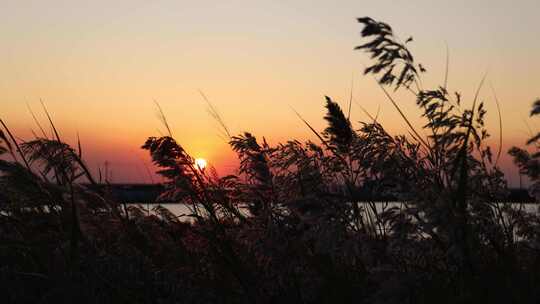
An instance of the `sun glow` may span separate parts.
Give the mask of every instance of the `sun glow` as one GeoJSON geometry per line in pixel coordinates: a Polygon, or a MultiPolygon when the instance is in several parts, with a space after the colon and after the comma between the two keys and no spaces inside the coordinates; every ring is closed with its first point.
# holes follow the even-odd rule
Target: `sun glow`
{"type": "Polygon", "coordinates": [[[195,164],[198,168],[202,170],[203,169],[205,169],[207,165],[207,161],[205,159],[201,158],[197,158],[196,160],[195,158],[195,164]]]}

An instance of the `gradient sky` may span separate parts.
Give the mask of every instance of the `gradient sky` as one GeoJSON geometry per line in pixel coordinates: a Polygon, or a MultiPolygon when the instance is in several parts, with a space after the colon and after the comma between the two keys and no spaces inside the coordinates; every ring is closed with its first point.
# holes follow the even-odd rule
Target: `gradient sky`
{"type": "MultiPolygon", "coordinates": [[[[150,160],[139,148],[146,138],[163,131],[153,101],[158,101],[167,115],[176,138],[194,157],[204,157],[222,173],[230,172],[236,164],[235,157],[219,134],[219,128],[208,112],[198,90],[202,90],[219,110],[230,129],[235,133],[249,131],[274,143],[291,138],[307,139],[312,137],[290,108],[295,109],[321,131],[324,127],[324,95],[329,95],[346,105],[353,77],[355,101],[374,113],[380,105],[382,122],[396,134],[405,130],[404,124],[384,97],[372,78],[362,76],[362,66],[369,63],[366,55],[352,49],[361,42],[355,17],[368,16],[389,23],[401,37],[414,36],[413,51],[417,60],[427,67],[429,72],[424,79],[426,87],[439,85],[444,77],[446,43],[450,51],[449,89],[461,91],[468,103],[483,74],[487,73],[488,84],[482,92],[482,99],[488,104],[488,126],[493,136],[491,143],[498,143],[498,124],[490,83],[495,88],[503,111],[505,152],[510,145],[522,143],[528,135],[525,119],[534,130],[536,122],[527,118],[531,102],[540,95],[540,28],[538,24],[539,2],[534,1],[282,1],[16,1],[0,0],[0,116],[23,138],[31,138],[31,129],[36,129],[26,105],[30,105],[42,120],[39,99],[43,99],[66,140],[73,143],[78,131],[83,144],[85,157],[93,168],[109,161],[115,182],[149,182],[142,163],[150,160]]],[[[398,93],[396,97],[408,115],[416,118],[418,114],[410,95],[398,93]]],[[[515,171],[506,157],[503,164],[511,180],[515,180],[515,171]]],[[[352,115],[354,121],[367,119],[354,103],[352,115]]]]}

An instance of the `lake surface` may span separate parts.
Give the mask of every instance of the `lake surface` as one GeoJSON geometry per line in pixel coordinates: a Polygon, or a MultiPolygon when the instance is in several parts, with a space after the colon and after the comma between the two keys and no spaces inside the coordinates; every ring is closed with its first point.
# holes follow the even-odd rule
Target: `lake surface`
{"type": "MultiPolygon", "coordinates": [[[[165,207],[175,215],[178,216],[185,216],[191,214],[192,212],[188,206],[184,204],[176,204],[173,203],[169,204],[162,204],[161,206],[165,207]]],[[[538,213],[540,205],[535,203],[512,203],[513,208],[522,208],[529,213],[538,213]]],[[[381,212],[389,208],[393,207],[404,208],[404,203],[400,202],[376,202],[375,205],[377,212],[381,212]]],[[[146,208],[150,208],[150,213],[154,213],[153,208],[160,205],[158,204],[138,204],[141,206],[146,209],[146,208]]],[[[372,211],[369,206],[365,203],[358,203],[361,205],[366,206],[371,213],[372,211]]]]}

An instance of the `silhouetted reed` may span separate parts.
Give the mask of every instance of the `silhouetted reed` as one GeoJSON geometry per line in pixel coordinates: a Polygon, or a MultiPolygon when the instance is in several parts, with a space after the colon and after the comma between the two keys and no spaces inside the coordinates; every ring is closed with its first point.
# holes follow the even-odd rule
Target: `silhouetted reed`
{"type": "MultiPolygon", "coordinates": [[[[3,121],[0,136],[0,188],[0,282],[6,302],[155,303],[420,303],[537,302],[540,267],[540,217],[506,201],[508,186],[499,168],[486,141],[489,136],[484,123],[486,109],[479,97],[483,78],[468,108],[458,92],[449,92],[446,82],[437,88],[425,89],[421,77],[427,70],[415,61],[408,47],[412,37],[401,43],[387,24],[366,17],[358,19],[364,43],[356,48],[370,55],[373,62],[364,72],[375,77],[392,107],[398,111],[409,129],[406,135],[392,135],[369,112],[370,121],[352,122],[333,98],[325,97],[327,128],[320,133],[297,113],[319,142],[291,140],[274,146],[248,132],[232,136],[215,108],[208,102],[212,116],[217,119],[241,163],[237,175],[219,176],[213,168],[201,169],[172,135],[171,128],[160,107],[160,118],[168,131],[167,136],[149,138],[143,146],[166,181],[160,199],[184,204],[190,208],[189,221],[159,205],[151,213],[140,206],[116,201],[85,166],[80,141],[74,149],[62,140],[48,112],[47,117],[53,133],[20,143],[3,121]],[[409,120],[387,89],[411,91],[424,120],[421,133],[409,120]],[[391,197],[398,202],[376,201],[379,197],[391,197]]],[[[515,147],[509,151],[522,173],[532,180],[531,192],[537,199],[540,192],[539,134],[527,142],[537,150],[533,153],[515,147]]],[[[540,114],[540,101],[535,102],[531,115],[540,114]]]]}

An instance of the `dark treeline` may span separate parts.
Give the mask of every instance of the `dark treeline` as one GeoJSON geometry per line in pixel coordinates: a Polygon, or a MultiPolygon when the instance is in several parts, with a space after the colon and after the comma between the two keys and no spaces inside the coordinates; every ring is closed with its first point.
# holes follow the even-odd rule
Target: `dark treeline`
{"type": "MultiPolygon", "coordinates": [[[[148,151],[166,182],[158,199],[187,204],[192,214],[177,216],[160,205],[150,213],[142,207],[115,200],[111,187],[100,186],[101,178],[92,176],[84,162],[81,144],[74,148],[63,142],[47,112],[53,136],[44,133],[21,143],[2,121],[0,173],[0,296],[3,303],[478,303],[537,303],[540,298],[540,218],[537,213],[527,212],[518,204],[504,203],[510,192],[499,166],[500,144],[494,152],[485,142],[489,135],[484,124],[486,109],[478,96],[484,80],[472,100],[463,101],[460,92],[448,92],[446,82],[435,88],[423,88],[422,76],[427,70],[415,61],[408,48],[411,38],[400,42],[387,24],[366,17],[359,20],[363,42],[357,49],[370,55],[372,63],[364,72],[375,77],[389,102],[401,115],[408,127],[404,135],[390,135],[371,113],[367,122],[350,121],[350,102],[344,110],[328,96],[325,101],[327,129],[320,133],[298,115],[319,140],[304,142],[293,140],[272,147],[248,132],[232,137],[213,106],[210,112],[220,122],[240,160],[239,174],[220,177],[212,168],[201,170],[172,135],[149,138],[142,148],[148,151]],[[419,130],[410,123],[389,90],[405,90],[413,95],[426,123],[419,130]],[[406,203],[400,208],[390,205],[380,209],[373,200],[361,205],[351,203],[361,192],[369,197],[391,197],[406,203]]],[[[531,180],[531,197],[539,198],[540,157],[537,134],[527,143],[534,152],[514,147],[509,151],[522,173],[531,180]]],[[[540,114],[540,101],[535,102],[531,115],[540,114]]]]}
{"type": "MultiPolygon", "coordinates": [[[[130,204],[175,204],[179,202],[173,200],[169,200],[159,196],[167,187],[161,184],[136,184],[110,183],[98,185],[97,188],[103,191],[107,190],[110,194],[113,200],[130,204]]],[[[379,203],[398,202],[399,197],[390,195],[384,196],[377,193],[373,193],[369,188],[357,188],[355,194],[352,198],[352,201],[361,203],[374,201],[379,203]]],[[[502,199],[506,202],[533,204],[537,203],[535,198],[531,195],[527,189],[519,188],[508,188],[507,196],[502,199]]]]}

